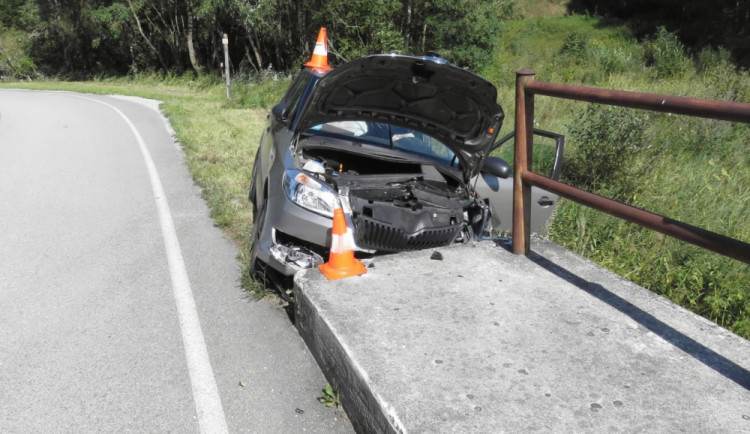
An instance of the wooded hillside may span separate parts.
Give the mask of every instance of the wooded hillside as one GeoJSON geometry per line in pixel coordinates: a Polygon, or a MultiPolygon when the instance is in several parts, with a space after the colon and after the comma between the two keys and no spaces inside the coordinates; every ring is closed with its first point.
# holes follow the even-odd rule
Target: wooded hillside
{"type": "Polygon", "coordinates": [[[731,52],[736,63],[745,67],[750,66],[750,1],[743,0],[685,1],[681,0],[571,0],[568,4],[568,12],[593,15],[611,18],[628,23],[636,37],[642,38],[651,35],[657,27],[662,26],[679,37],[681,42],[697,52],[704,48],[715,48],[722,47],[731,52]]]}
{"type": "MultiPolygon", "coordinates": [[[[45,77],[89,78],[95,76],[114,76],[157,71],[180,74],[191,71],[197,74],[218,72],[222,61],[221,34],[229,34],[231,67],[235,75],[295,69],[310,54],[319,27],[328,27],[331,61],[340,62],[367,54],[395,51],[413,54],[436,52],[453,63],[476,70],[487,63],[503,21],[519,17],[518,11],[541,2],[518,0],[0,0],[0,77],[30,78],[45,77]]],[[[628,23],[638,38],[649,38],[660,26],[676,34],[685,45],[696,53],[704,48],[726,48],[737,65],[750,67],[750,3],[736,0],[718,0],[714,2],[681,2],[677,0],[573,0],[569,1],[551,0],[549,4],[572,13],[596,15],[628,23]]]]}
{"type": "Polygon", "coordinates": [[[229,35],[231,65],[236,74],[267,70],[284,71],[295,68],[311,53],[319,27],[328,26],[332,61],[339,62],[367,54],[396,51],[418,54],[434,51],[462,66],[477,68],[490,53],[501,21],[512,16],[515,0],[173,0],[0,0],[0,74],[21,77],[34,75],[80,77],[104,74],[115,75],[158,70],[180,74],[191,70],[198,74],[219,70],[223,58],[221,43],[222,32],[229,35]]]}

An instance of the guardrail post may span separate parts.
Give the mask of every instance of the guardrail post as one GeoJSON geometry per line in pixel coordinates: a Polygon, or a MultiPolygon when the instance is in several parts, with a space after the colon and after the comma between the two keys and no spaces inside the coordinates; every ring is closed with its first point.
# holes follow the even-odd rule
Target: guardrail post
{"type": "Polygon", "coordinates": [[[514,254],[527,254],[529,250],[530,236],[531,186],[522,179],[523,172],[532,170],[534,103],[534,95],[526,90],[526,83],[534,78],[535,72],[529,69],[522,69],[516,72],[516,102],[515,125],[514,170],[513,202],[512,249],[514,254]]]}

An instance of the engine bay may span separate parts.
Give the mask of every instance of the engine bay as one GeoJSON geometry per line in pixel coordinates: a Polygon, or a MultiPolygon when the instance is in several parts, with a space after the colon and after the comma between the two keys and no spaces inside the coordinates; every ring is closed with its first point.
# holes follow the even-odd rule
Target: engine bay
{"type": "Polygon", "coordinates": [[[357,246],[362,249],[391,252],[439,247],[455,243],[466,242],[474,238],[474,234],[482,231],[489,209],[485,202],[476,198],[468,187],[446,169],[438,167],[437,163],[430,164],[363,154],[360,150],[349,151],[328,147],[305,146],[304,151],[298,155],[298,164],[338,191],[340,196],[348,200],[357,246]]]}

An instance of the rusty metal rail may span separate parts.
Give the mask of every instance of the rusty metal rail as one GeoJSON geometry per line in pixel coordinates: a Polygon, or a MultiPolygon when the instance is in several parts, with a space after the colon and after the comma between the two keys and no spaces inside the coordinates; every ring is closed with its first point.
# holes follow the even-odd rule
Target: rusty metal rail
{"type": "Polygon", "coordinates": [[[513,226],[513,252],[517,254],[527,254],[530,247],[530,186],[536,186],[582,204],[614,216],[750,264],[750,244],[715,233],[588,192],[542,176],[532,171],[534,100],[535,94],[596,103],[732,121],[750,123],[750,104],[614,90],[534,81],[534,71],[524,69],[516,72],[516,129],[514,173],[513,226]]]}
{"type": "Polygon", "coordinates": [[[527,83],[526,90],[538,95],[543,95],[588,102],[615,105],[632,108],[709,118],[738,122],[750,122],[750,104],[736,102],[709,100],[695,98],[643,93],[550,83],[532,80],[527,83]]]}

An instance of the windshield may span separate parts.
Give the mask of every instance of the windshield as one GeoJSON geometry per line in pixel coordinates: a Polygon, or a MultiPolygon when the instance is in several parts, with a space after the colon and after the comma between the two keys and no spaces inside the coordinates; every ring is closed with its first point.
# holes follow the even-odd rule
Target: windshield
{"type": "Polygon", "coordinates": [[[434,160],[446,165],[451,165],[457,160],[453,152],[448,147],[438,140],[424,133],[407,128],[378,122],[360,121],[338,121],[318,125],[310,128],[309,133],[321,132],[338,136],[342,136],[373,144],[398,150],[434,160]]]}

